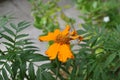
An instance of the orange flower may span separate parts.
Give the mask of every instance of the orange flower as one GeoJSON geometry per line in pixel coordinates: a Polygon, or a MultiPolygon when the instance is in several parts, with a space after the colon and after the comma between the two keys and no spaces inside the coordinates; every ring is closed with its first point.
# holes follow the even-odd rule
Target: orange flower
{"type": "Polygon", "coordinates": [[[39,37],[39,40],[42,41],[54,41],[54,42],[48,49],[45,53],[48,55],[49,59],[53,60],[54,59],[57,57],[58,57],[58,60],[62,62],[66,62],[68,58],[69,59],[73,59],[74,57],[70,49],[70,40],[79,39],[79,40],[83,40],[83,37],[79,36],[76,31],[77,30],[75,30],[71,32],[69,32],[70,28],[70,27],[68,24],[66,27],[62,32],[58,29],[57,29],[53,32],[49,32],[47,36],[43,36],[39,37]]]}

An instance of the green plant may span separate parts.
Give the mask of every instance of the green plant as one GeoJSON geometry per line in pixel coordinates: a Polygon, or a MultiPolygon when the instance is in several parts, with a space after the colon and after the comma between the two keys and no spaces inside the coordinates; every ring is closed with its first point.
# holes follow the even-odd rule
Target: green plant
{"type": "MultiPolygon", "coordinates": [[[[118,64],[120,59],[120,55],[119,57],[120,51],[120,28],[119,24],[120,24],[119,19],[120,15],[119,10],[119,5],[120,5],[118,0],[89,0],[91,1],[85,0],[76,0],[77,4],[77,8],[81,11],[82,11],[82,16],[81,16],[85,23],[81,25],[83,29],[78,29],[77,32],[78,34],[83,36],[83,40],[81,44],[78,43],[76,44],[73,43],[71,46],[72,51],[75,58],[72,61],[71,59],[67,61],[64,63],[60,62],[58,58],[54,59],[56,60],[51,60],[50,63],[46,63],[40,66],[40,71],[46,71],[48,72],[44,72],[50,76],[48,77],[52,79],[50,80],[118,80],[120,79],[119,74],[120,76],[120,65],[118,64]],[[102,20],[107,17],[109,19],[107,20],[102,20]],[[78,49],[74,48],[77,45],[79,47],[78,49]]],[[[52,2],[56,4],[58,3],[57,2],[56,0],[46,3],[40,2],[40,3],[41,4],[36,7],[34,5],[32,6],[36,9],[32,11],[35,12],[34,16],[33,16],[35,20],[35,25],[38,22],[42,22],[37,26],[42,30],[43,30],[43,34],[47,34],[56,30],[55,22],[56,20],[59,22],[58,20],[53,18],[53,16],[57,14],[55,13],[60,11],[53,11],[52,14],[49,15],[47,12],[54,10],[56,6],[57,6],[58,9],[60,7],[58,5],[55,5],[54,7],[46,8],[46,6],[48,6],[52,5],[52,2]],[[49,20],[50,19],[52,24],[54,24],[49,30],[48,25],[50,25],[49,20]],[[38,10],[39,6],[45,13],[45,14],[39,13],[37,12],[41,12],[39,8],[38,10]],[[40,20],[43,18],[44,18],[47,17],[44,21],[40,20]],[[42,23],[45,22],[46,22],[46,26],[42,23]],[[48,30],[44,32],[44,29],[48,30]],[[36,18],[38,15],[39,19],[36,18]],[[37,19],[37,21],[36,23],[36,19],[37,19]]],[[[75,29],[73,23],[74,25],[74,20],[68,17],[63,13],[62,15],[61,13],[62,9],[61,8],[60,13],[61,17],[66,23],[71,25],[72,29],[75,29]]],[[[40,80],[46,80],[47,78],[47,76],[46,76],[40,72],[38,73],[41,74],[40,80]]],[[[34,4],[34,2],[38,2],[39,5],[39,0],[37,1],[32,1],[34,4]]],[[[50,42],[49,46],[53,45],[52,44],[52,42],[50,42]]],[[[60,28],[60,25],[57,26],[60,28]]]]}
{"type": "MultiPolygon", "coordinates": [[[[43,41],[45,39],[44,36],[48,34],[49,35],[51,35],[52,39],[55,35],[54,44],[56,44],[65,47],[66,50],[64,54],[63,48],[59,47],[57,53],[54,54],[54,50],[53,48],[48,58],[47,56],[41,55],[39,50],[34,44],[31,39],[28,38],[28,34],[22,33],[23,30],[27,28],[30,24],[28,22],[24,21],[20,22],[16,25],[12,23],[11,22],[9,27],[6,23],[8,22],[9,18],[5,17],[0,17],[0,37],[1,35],[0,42],[0,46],[4,46],[5,50],[4,51],[1,47],[0,50],[0,80],[26,80],[24,79],[31,80],[120,80],[120,46],[120,31],[119,14],[118,7],[119,5],[118,0],[96,0],[90,0],[88,5],[88,0],[77,0],[77,4],[79,8],[83,10],[84,16],[82,15],[83,18],[85,22],[82,26],[83,29],[81,29],[75,30],[74,25],[75,21],[64,14],[62,10],[58,4],[58,0],[52,0],[45,3],[44,3],[40,0],[30,0],[32,4],[33,8],[33,10],[34,26],[43,31],[43,35],[45,35],[39,40],[43,41]],[[60,15],[63,20],[68,24],[70,24],[70,26],[67,26],[66,29],[61,32],[59,30],[60,27],[58,19],[55,17],[59,16],[55,13],[60,12],[60,15]],[[67,54],[68,58],[72,58],[73,59],[68,59],[64,61],[60,59],[65,58],[60,56],[60,51],[66,56],[67,54]],[[107,16],[111,19],[107,23],[103,23],[102,19],[107,16]],[[78,39],[76,44],[74,43],[70,44],[70,41],[74,39],[78,39]],[[34,62],[40,62],[42,61],[48,61],[44,63],[39,65],[34,62]],[[82,38],[82,42],[79,44],[78,38],[82,38]],[[57,54],[54,59],[49,59],[51,57],[55,55],[56,54],[57,54]],[[68,56],[68,53],[72,54],[73,56],[68,56]],[[115,5],[111,6],[112,2],[115,5]],[[83,38],[79,36],[80,35],[84,36],[83,37],[83,38]],[[61,58],[58,58],[58,54],[59,55],[61,58]],[[75,47],[77,44],[78,48],[75,47]],[[70,32],[70,27],[71,25],[71,30],[70,32]],[[67,45],[67,49],[65,46],[66,45],[67,45]],[[107,28],[110,27],[109,29],[107,28]],[[52,34],[55,33],[57,34],[52,34]]],[[[52,46],[53,42],[48,40],[49,42],[49,46],[52,46]]],[[[49,39],[51,39],[50,36],[49,39]]]]}
{"type": "Polygon", "coordinates": [[[120,59],[119,55],[120,51],[120,47],[119,43],[120,45],[119,37],[118,37],[120,33],[120,29],[119,26],[116,26],[116,29],[113,30],[113,32],[107,30],[109,29],[107,29],[103,27],[103,28],[98,27],[94,26],[96,27],[91,27],[87,25],[83,25],[83,26],[85,29],[85,31],[79,30],[78,33],[83,33],[86,38],[85,43],[86,44],[81,45],[82,47],[79,51],[77,56],[79,56],[78,59],[78,60],[81,59],[80,64],[81,64],[79,68],[80,68],[80,72],[79,72],[83,78],[80,80],[110,80],[110,79],[114,80],[118,80],[120,79],[119,76],[120,72],[119,69],[120,65],[116,63],[119,63],[119,59],[120,59]]]}
{"type": "Polygon", "coordinates": [[[60,28],[59,21],[58,22],[58,17],[62,17],[60,18],[69,24],[73,24],[75,23],[74,19],[67,17],[64,13],[61,7],[61,6],[58,5],[58,4],[60,0],[53,0],[45,1],[45,2],[41,0],[35,0],[37,1],[33,0],[30,0],[30,1],[32,5],[32,15],[34,19],[34,26],[37,27],[37,28],[42,30],[43,31],[43,35],[45,35],[49,32],[52,32],[56,29],[60,28]]]}
{"type": "Polygon", "coordinates": [[[120,24],[120,19],[119,21],[120,15],[119,8],[120,4],[119,0],[89,0],[91,1],[87,0],[76,0],[77,7],[80,11],[82,14],[81,18],[83,18],[83,19],[86,24],[93,25],[101,26],[105,26],[110,29],[113,28],[117,27],[115,26],[119,24],[120,24]]]}
{"type": "Polygon", "coordinates": [[[11,16],[0,16],[0,34],[3,30],[2,27],[9,21],[10,17],[11,16]]]}
{"type": "MultiPolygon", "coordinates": [[[[2,38],[3,39],[0,39],[1,42],[0,46],[4,46],[6,49],[4,50],[0,49],[0,80],[24,80],[26,78],[28,80],[39,80],[41,79],[37,79],[35,78],[39,77],[35,70],[35,62],[34,64],[33,62],[48,60],[48,58],[44,56],[43,56],[40,54],[38,54],[39,52],[38,48],[33,45],[35,44],[31,41],[32,40],[28,38],[28,34],[22,33],[21,32],[30,25],[28,22],[22,21],[23,22],[19,22],[18,25],[16,25],[12,23],[10,23],[10,26],[6,26],[5,23],[2,28],[3,28],[3,32],[1,33],[0,34],[2,38]]],[[[36,65],[38,68],[39,66],[38,64],[38,66],[36,65]]],[[[38,70],[39,72],[39,69],[38,70]]]]}

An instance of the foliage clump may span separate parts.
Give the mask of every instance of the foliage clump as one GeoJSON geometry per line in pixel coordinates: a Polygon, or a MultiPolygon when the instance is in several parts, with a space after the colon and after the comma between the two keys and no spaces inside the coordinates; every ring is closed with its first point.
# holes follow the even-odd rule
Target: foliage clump
{"type": "MultiPolygon", "coordinates": [[[[76,26],[74,26],[75,21],[64,14],[64,12],[60,6],[58,6],[58,4],[60,0],[49,0],[49,1],[45,3],[41,0],[28,0],[31,2],[33,9],[32,9],[34,21],[34,26],[43,31],[42,38],[48,34],[49,35],[53,34],[55,31],[59,31],[60,33],[59,29],[61,28],[59,24],[59,20],[57,19],[58,15],[68,24],[71,26],[71,30],[73,30],[73,33],[69,33],[70,29],[66,29],[65,33],[64,38],[59,38],[62,37],[58,34],[57,39],[55,39],[56,43],[61,41],[65,41],[66,44],[68,45],[66,41],[70,41],[65,39],[72,39],[72,38],[76,39],[81,35],[82,40],[81,42],[69,44],[69,50],[73,53],[74,59],[66,59],[65,62],[61,62],[56,56],[54,59],[49,59],[50,55],[49,56],[45,55],[41,55],[39,50],[34,44],[31,39],[28,38],[28,34],[22,33],[23,30],[27,28],[30,24],[28,22],[24,21],[18,23],[17,25],[11,22],[9,27],[6,23],[10,20],[6,17],[0,17],[0,45],[2,45],[5,47],[5,51],[0,48],[0,80],[26,80],[24,79],[31,80],[120,80],[120,25],[120,18],[119,4],[120,6],[119,0],[76,0],[74,1],[77,6],[77,9],[81,11],[82,15],[83,16],[79,16],[85,21],[82,25],[81,23],[82,29],[80,29],[77,25],[77,30],[75,30],[76,26]],[[45,63],[40,65],[35,64],[34,62],[39,62],[42,61],[49,61],[45,63]],[[78,48],[72,48],[76,46],[77,44],[78,48]]],[[[54,44],[53,41],[49,41],[48,46],[52,46],[54,44]]],[[[48,53],[53,55],[54,50],[52,49],[53,52],[48,53]]],[[[67,51],[63,53],[65,56],[67,51]]],[[[62,32],[59,34],[63,34],[62,32]]],[[[41,35],[40,33],[40,37],[41,39],[41,35]]],[[[49,39],[51,39],[50,36],[49,39]]]]}

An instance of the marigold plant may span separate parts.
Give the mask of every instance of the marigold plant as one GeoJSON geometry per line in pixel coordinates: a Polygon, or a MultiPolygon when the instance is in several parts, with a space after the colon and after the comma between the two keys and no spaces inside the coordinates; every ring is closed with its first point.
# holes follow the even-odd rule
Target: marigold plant
{"type": "Polygon", "coordinates": [[[71,32],[69,32],[70,28],[70,27],[68,24],[65,29],[64,29],[61,33],[59,29],[57,29],[53,32],[49,32],[47,36],[42,36],[38,39],[41,41],[54,41],[54,45],[53,43],[46,52],[46,53],[49,57],[51,60],[56,58],[57,55],[59,61],[64,62],[66,62],[68,58],[69,59],[73,59],[74,57],[74,56],[71,51],[70,48],[70,40],[79,39],[81,41],[83,38],[77,34],[76,30],[74,30],[71,32]]]}
{"type": "MultiPolygon", "coordinates": [[[[43,31],[40,35],[38,41],[44,42],[44,41],[48,42],[48,49],[44,52],[40,51],[40,49],[34,45],[34,43],[29,37],[27,33],[22,33],[25,28],[26,30],[29,25],[29,22],[23,21],[17,24],[11,23],[8,26],[11,16],[0,16],[0,80],[120,80],[120,18],[119,4],[120,6],[119,0],[67,0],[68,1],[72,1],[77,2],[77,6],[84,15],[82,15],[84,22],[80,28],[73,18],[69,17],[65,14],[65,9],[63,9],[63,4],[62,6],[58,3],[63,0],[30,0],[32,4],[32,10],[33,14],[32,14],[34,21],[34,26],[43,31]],[[61,31],[62,27],[60,26],[59,21],[60,19],[66,23],[61,25],[69,24],[61,31]],[[1,46],[5,48],[4,51],[1,46]]],[[[44,46],[38,45],[42,48],[44,46]]],[[[72,8],[73,9],[76,7],[72,8]]]]}
{"type": "Polygon", "coordinates": [[[39,80],[120,80],[120,65],[117,63],[120,63],[120,50],[119,46],[120,42],[119,38],[120,34],[120,23],[119,16],[120,18],[119,5],[119,0],[75,0],[73,1],[77,7],[74,7],[78,10],[83,14],[78,16],[85,22],[81,25],[82,29],[77,26],[73,25],[76,23],[78,25],[73,18],[67,16],[63,10],[67,10],[62,8],[65,8],[58,3],[62,1],[63,0],[50,0],[45,2],[45,3],[40,0],[33,1],[31,0],[31,1],[33,5],[33,14],[35,27],[40,28],[43,32],[43,34],[40,34],[39,40],[42,41],[48,41],[49,48],[44,52],[50,60],[49,59],[50,62],[42,64],[39,68],[38,70],[41,75],[39,80]],[[60,31],[61,27],[58,23],[60,19],[57,19],[60,17],[66,24],[70,24],[71,25],[69,26],[67,25],[65,29],[62,31],[60,31]],[[72,43],[71,41],[77,39],[83,42],[79,43],[81,44],[72,43]],[[73,31],[70,31],[70,26],[73,28],[73,31]],[[76,31],[73,27],[77,28],[77,30],[76,31]],[[44,76],[48,74],[49,78],[47,78],[48,76],[44,76]],[[82,37],[78,35],[82,35],[84,37],[82,37]]]}

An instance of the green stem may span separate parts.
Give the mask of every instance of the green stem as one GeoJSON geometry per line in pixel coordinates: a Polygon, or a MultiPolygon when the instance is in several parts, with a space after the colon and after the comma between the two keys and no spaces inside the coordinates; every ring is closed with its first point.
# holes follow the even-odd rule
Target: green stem
{"type": "Polygon", "coordinates": [[[56,80],[57,80],[59,73],[60,66],[61,64],[58,60],[57,58],[56,60],[57,67],[56,74],[56,80]]]}

